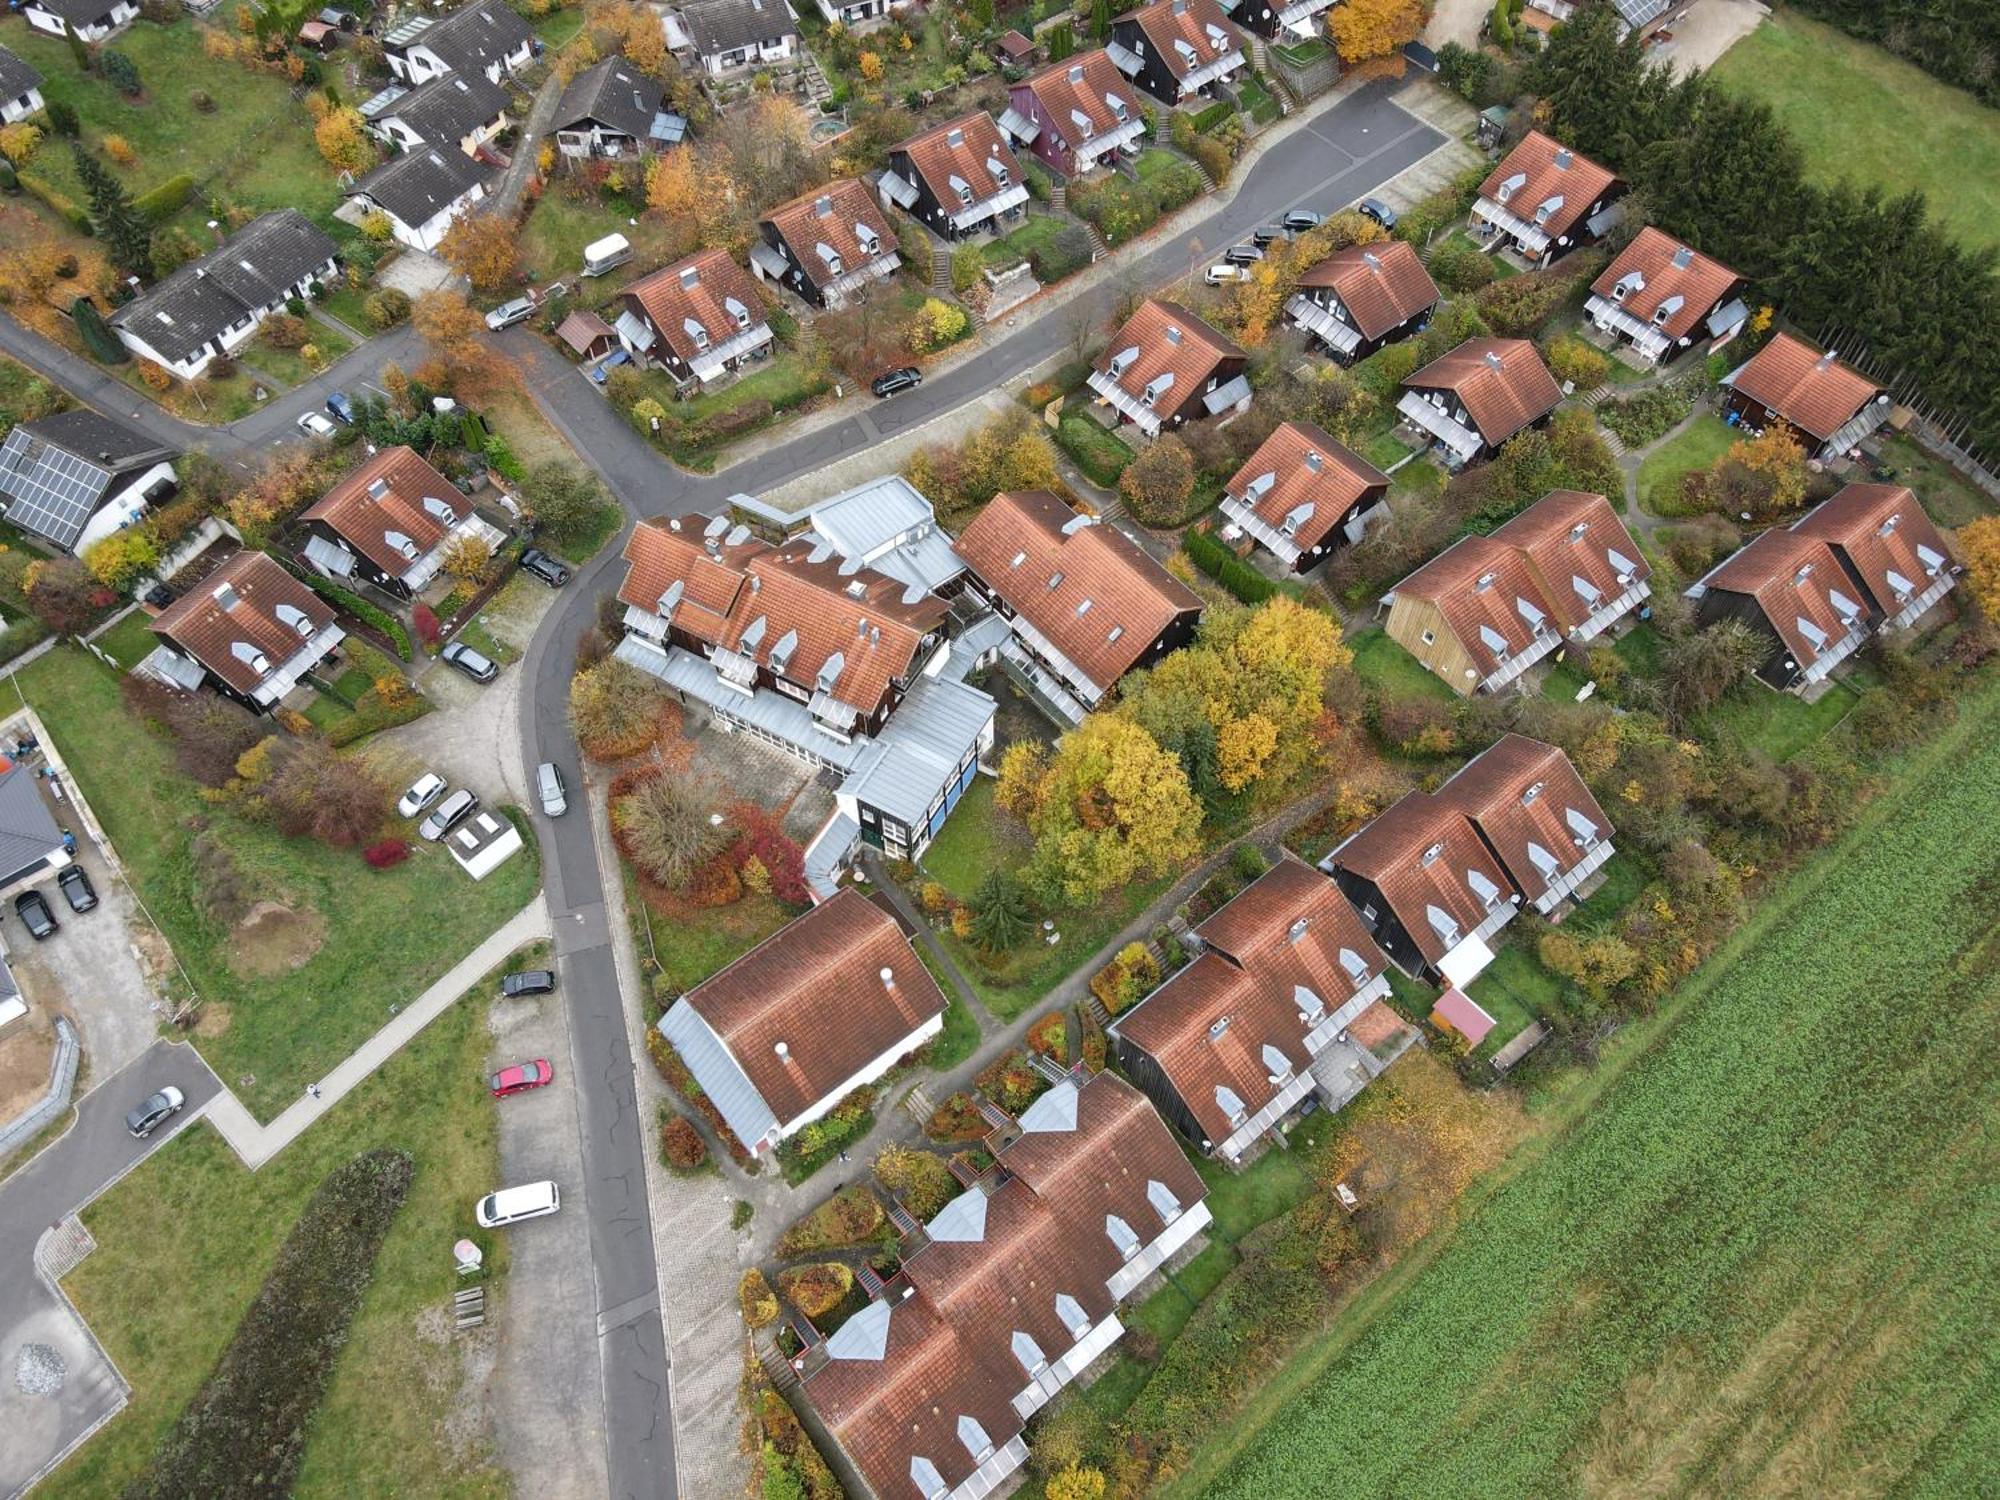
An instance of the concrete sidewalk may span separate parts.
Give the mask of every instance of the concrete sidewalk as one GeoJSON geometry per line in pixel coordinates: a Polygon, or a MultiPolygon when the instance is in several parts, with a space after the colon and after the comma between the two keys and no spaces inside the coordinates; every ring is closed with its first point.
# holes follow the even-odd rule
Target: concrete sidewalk
{"type": "Polygon", "coordinates": [[[496,965],[524,944],[552,936],[545,897],[538,894],[533,902],[500,927],[425,992],[402,1008],[392,1019],[345,1059],[320,1084],[319,1096],[306,1095],[268,1124],[260,1124],[234,1094],[225,1088],[206,1108],[206,1116],[249,1169],[258,1169],[354,1089],[496,965]]]}

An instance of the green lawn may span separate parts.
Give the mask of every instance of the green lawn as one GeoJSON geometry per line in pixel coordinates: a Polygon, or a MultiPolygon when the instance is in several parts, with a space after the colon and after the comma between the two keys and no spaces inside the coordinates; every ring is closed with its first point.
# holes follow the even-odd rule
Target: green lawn
{"type": "Polygon", "coordinates": [[[319,365],[309,365],[298,350],[275,347],[261,337],[252,339],[241,350],[241,361],[288,386],[302,384],[355,347],[354,343],[324,320],[311,318],[309,342],[319,353],[319,365]]]}
{"type": "Polygon", "coordinates": [[[1237,91],[1242,109],[1258,124],[1267,125],[1278,119],[1282,112],[1278,101],[1264,85],[1254,78],[1246,78],[1237,91]]]}
{"type": "Polygon", "coordinates": [[[1708,714],[1708,728],[1782,763],[1817,741],[1856,706],[1858,694],[1843,682],[1836,681],[1815,703],[1807,703],[1793,694],[1774,691],[1756,682],[1746,682],[1708,714]]]}
{"type": "Polygon", "coordinates": [[[1650,624],[1640,623],[1617,639],[1612,646],[1614,653],[1622,659],[1633,674],[1641,676],[1652,676],[1658,672],[1663,648],[1661,637],[1650,624]]]}
{"type": "Polygon", "coordinates": [[[641,958],[657,959],[672,995],[676,996],[701,983],[787,924],[800,913],[772,897],[748,895],[734,904],[701,912],[692,920],[678,916],[672,919],[650,912],[627,873],[627,903],[634,916],[635,941],[641,958]]]}
{"type": "Polygon", "coordinates": [[[1162,176],[1175,171],[1183,159],[1175,153],[1158,147],[1148,147],[1131,163],[1140,181],[1150,184],[1162,176]]]}
{"type": "Polygon", "coordinates": [[[1739,434],[1718,417],[1704,412],[1679,434],[1653,450],[1643,460],[1636,480],[1641,507],[1654,515],[1671,516],[1686,514],[1680,503],[1681,479],[1688,473],[1711,466],[1738,440],[1739,434]]]}
{"type": "Polygon", "coordinates": [[[153,391],[140,376],[138,360],[131,360],[107,371],[147,399],[156,401],[174,414],[189,422],[211,425],[227,424],[249,414],[263,404],[255,396],[258,389],[266,391],[266,399],[284,389],[282,383],[240,364],[224,378],[207,378],[192,382],[176,380],[165,393],[153,391]]]}
{"type": "Polygon", "coordinates": [[[166,744],[126,714],[113,671],[79,650],[62,648],[31,664],[15,678],[48,727],[155,918],[208,1005],[198,1046],[216,1071],[260,1118],[270,1119],[388,1019],[392,1006],[411,1000],[530,900],[539,884],[538,856],[531,845],[483,881],[473,882],[437,846],[419,843],[410,860],[389,871],[370,870],[356,852],[288,838],[198,797],[196,785],[179,773],[166,744]],[[203,910],[193,849],[195,828],[205,822],[256,899],[290,908],[254,928],[224,926],[203,910]]]}
{"type": "MultiPolygon", "coordinates": [[[[1455,231],[1439,244],[1438,248],[1447,243],[1454,244],[1462,249],[1486,255],[1486,249],[1462,228],[1455,231]]],[[[1520,274],[1520,270],[1497,253],[1491,253],[1488,258],[1495,274],[1494,280],[1504,280],[1520,274]]]]}
{"type": "Polygon", "coordinates": [[[996,868],[1016,866],[1028,853],[1026,832],[994,806],[995,778],[978,776],[918,861],[926,876],[939,882],[962,901],[971,899],[987,873],[996,868]]]}
{"type": "Polygon", "coordinates": [[[343,279],[336,278],[336,284],[327,288],[326,294],[314,305],[346,326],[365,336],[372,336],[375,331],[366,314],[365,305],[369,292],[348,287],[343,279]]]}
{"type": "Polygon", "coordinates": [[[1136,456],[1130,446],[1114,432],[1105,428],[1080,408],[1065,411],[1056,435],[1058,444],[1072,458],[1091,481],[1107,488],[1114,486],[1136,456]]]}
{"type": "Polygon", "coordinates": [[[1474,1055],[1489,1058],[1535,1020],[1560,1006],[1560,981],[1541,964],[1525,937],[1511,933],[1491,964],[1465,992],[1497,1022],[1474,1055]]]}
{"type": "Polygon", "coordinates": [[[1295,1207],[1312,1189],[1312,1173],[1293,1150],[1272,1148],[1243,1171],[1233,1171],[1217,1160],[1196,1157],[1190,1158],[1208,1188],[1207,1205],[1215,1221],[1215,1232],[1232,1244],[1260,1225],[1295,1207]]]}
{"type": "Polygon", "coordinates": [[[1576,701],[1576,697],[1589,680],[1587,673],[1566,662],[1553,662],[1542,684],[1542,695],[1553,701],[1568,703],[1576,701]]]}
{"type": "Polygon", "coordinates": [[[763,422],[734,431],[723,440],[707,442],[682,441],[666,450],[676,463],[705,473],[713,470],[719,452],[783,419],[793,410],[831,389],[833,377],[815,368],[805,355],[780,342],[771,357],[749,367],[749,373],[726,385],[677,400],[672,380],[660,371],[647,371],[641,377],[644,393],[661,404],[675,420],[693,426],[758,400],[771,403],[772,413],[763,422]]]}
{"type": "Polygon", "coordinates": [[[504,1284],[506,1239],[474,1228],[471,1203],[500,1182],[495,1106],[479,1084],[491,1042],[484,1020],[490,982],[444,1013],[370,1079],[259,1171],[249,1172],[207,1124],[193,1125],[84,1212],[99,1248],[65,1281],[65,1289],[132,1386],[131,1403],[81,1449],[50,1488],[65,1495],[115,1497],[142,1479],[155,1446],[212,1368],[306,1200],[326,1173],[367,1149],[385,1145],[407,1151],[417,1163],[412,1189],[380,1252],[376,1269],[311,1429],[295,1495],[310,1500],[366,1494],[501,1500],[514,1490],[477,1435],[461,1449],[449,1437],[485,1376],[465,1367],[449,1332],[425,1327],[445,1309],[458,1282],[447,1247],[467,1235],[486,1250],[489,1288],[504,1284]]]}
{"type": "Polygon", "coordinates": [[[1169,878],[1131,885],[1093,908],[1051,913],[1058,941],[1051,945],[1039,929],[1027,943],[992,963],[946,931],[938,936],[989,1011],[1002,1020],[1011,1020],[1036,1006],[1061,979],[1088,961],[1172,882],[1169,878]]]}
{"type": "Polygon", "coordinates": [[[1354,653],[1353,669],[1363,680],[1378,692],[1394,697],[1424,696],[1443,702],[1456,702],[1456,696],[1444,682],[1426,669],[1411,654],[1379,627],[1370,626],[1346,637],[1345,643],[1354,653]]]}
{"type": "Polygon", "coordinates": [[[1386,471],[1410,455],[1415,450],[1396,438],[1392,426],[1370,438],[1364,446],[1363,456],[1378,468],[1386,471]]]}
{"type": "Polygon", "coordinates": [[[1767,103],[1804,150],[1810,172],[1826,180],[1845,178],[1893,196],[1919,188],[1927,193],[1932,211],[1969,247],[2000,246],[2000,114],[1882,49],[1790,11],[1775,14],[1728,51],[1709,72],[1730,89],[1767,103]]]}
{"type": "Polygon", "coordinates": [[[986,267],[999,270],[1029,259],[1031,252],[1045,249],[1071,221],[1056,215],[1035,213],[1028,215],[1016,229],[980,247],[981,260],[986,267]]]}
{"type": "Polygon", "coordinates": [[[1933,520],[1941,526],[1957,528],[1981,516],[1994,514],[2000,505],[1940,459],[1927,452],[1910,437],[1893,434],[1875,445],[1896,473],[1893,482],[1907,485],[1915,492],[1933,520]]]}
{"type": "Polygon", "coordinates": [[[135,609],[92,642],[128,670],[133,667],[159,644],[159,638],[149,630],[150,618],[143,609],[135,609]]]}
{"type": "Polygon", "coordinates": [[[0,357],[0,438],[32,412],[53,408],[57,403],[58,393],[51,384],[27,368],[10,359],[0,357]]]}
{"type": "Polygon", "coordinates": [[[579,202],[572,199],[557,177],[532,208],[521,235],[522,261],[539,283],[571,278],[589,303],[662,263],[666,224],[644,217],[643,186],[635,166],[625,168],[633,177],[630,196],[579,202]],[[633,259],[605,277],[578,281],[584,247],[613,233],[624,234],[633,246],[633,259]]]}
{"type": "Polygon", "coordinates": [[[1772,891],[1753,920],[1564,1102],[1563,1119],[1471,1201],[1465,1218],[1363,1296],[1328,1336],[1308,1343],[1163,1493],[1268,1500],[1327,1495],[1973,1495],[1987,1487],[2000,1434],[2000,1345],[1991,1336],[2000,1275],[1992,1250],[2000,1060],[1984,1042],[2000,1025],[2000,898],[1987,831],[2000,816],[2000,685],[1991,678],[1961,702],[1960,722],[1897,769],[1895,785],[1841,842],[1772,891]],[[1353,1441],[1354,1413],[1366,1412],[1367,1441],[1353,1441]]]}

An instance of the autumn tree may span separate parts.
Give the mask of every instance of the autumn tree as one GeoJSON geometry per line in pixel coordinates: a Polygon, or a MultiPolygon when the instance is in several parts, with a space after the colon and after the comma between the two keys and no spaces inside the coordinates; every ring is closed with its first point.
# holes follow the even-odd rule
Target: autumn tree
{"type": "Polygon", "coordinates": [[[515,228],[502,214],[477,212],[461,215],[452,223],[438,249],[442,258],[469,281],[476,291],[491,294],[518,280],[520,252],[515,228]]]}
{"type": "Polygon", "coordinates": [[[1092,1467],[1070,1466],[1051,1476],[1043,1489],[1047,1500],[1102,1500],[1106,1493],[1106,1477],[1102,1471],[1092,1467]]]}
{"type": "Polygon", "coordinates": [[[314,141],[323,159],[337,171],[360,172],[374,162],[374,150],[366,134],[363,119],[354,108],[339,108],[327,112],[314,127],[314,141]]]}
{"type": "Polygon", "coordinates": [[[343,755],[323,741],[312,739],[292,743],[282,754],[274,756],[275,767],[262,793],[263,804],[279,831],[289,837],[309,837],[339,848],[365,843],[379,830],[388,812],[390,786],[371,761],[359,755],[343,755]]]}
{"type": "Polygon", "coordinates": [[[1760,518],[1790,511],[1803,504],[1807,480],[1806,455],[1803,447],[1785,424],[1775,422],[1759,436],[1737,440],[1714,466],[1709,479],[1708,502],[1720,513],[1760,518]]]}
{"type": "Polygon", "coordinates": [[[1766,660],[1768,643],[1738,620],[1725,620],[1670,642],[1661,658],[1661,703],[1670,726],[1683,731],[1766,660]]]}
{"type": "Polygon", "coordinates": [[[412,305],[412,324],[444,368],[442,383],[463,399],[474,399],[505,379],[505,362],[486,344],[484,317],[458,292],[441,288],[420,295],[412,305]]]}
{"type": "Polygon", "coordinates": [[[597,761],[623,760],[648,748],[659,736],[666,697],[658,678],[615,658],[609,658],[571,679],[568,713],[570,725],[586,755],[597,761]]]}
{"type": "Polygon", "coordinates": [[[170,688],[156,680],[133,673],[120,678],[121,693],[135,715],[159,728],[173,748],[179,770],[204,787],[220,788],[234,776],[237,760],[264,736],[264,727],[256,717],[234,701],[213,693],[185,693],[170,688]]]}
{"type": "Polygon", "coordinates": [[[1966,579],[1969,592],[1989,618],[2000,619],[2000,516],[1982,516],[1962,527],[1957,534],[1959,547],[1966,565],[1966,579]]]}
{"type": "Polygon", "coordinates": [[[1429,7],[1421,0],[1348,0],[1329,12],[1328,29],[1341,60],[1348,65],[1373,64],[1383,71],[1400,73],[1399,52],[1404,45],[1417,39],[1427,21],[1429,7]]]}
{"type": "Polygon", "coordinates": [[[87,572],[82,564],[68,557],[35,560],[24,575],[23,588],[30,610],[51,630],[60,633],[72,633],[84,627],[95,613],[116,598],[87,572]]]}
{"type": "Polygon", "coordinates": [[[1010,744],[1001,756],[995,798],[1002,810],[1024,821],[1031,818],[1039,804],[1041,785],[1048,768],[1048,748],[1038,740],[1024,739],[1010,744]]]}
{"type": "Polygon", "coordinates": [[[1043,778],[1030,824],[1036,840],[1027,876],[1046,900],[1090,904],[1138,879],[1160,876],[1199,851],[1202,814],[1179,762],[1138,725],[1116,715],[1099,713],[1090,716],[1059,743],[1043,778]]]}
{"type": "Polygon", "coordinates": [[[1146,447],[1124,470],[1117,485],[1133,516],[1143,524],[1158,527],[1178,526],[1183,520],[1195,486],[1195,464],[1187,444],[1175,435],[1165,434],[1146,447]]]}
{"type": "Polygon", "coordinates": [[[883,1187],[898,1198],[907,1210],[921,1220],[929,1220],[959,1192],[957,1182],[944,1159],[932,1152],[891,1144],[880,1152],[873,1163],[874,1174],[883,1187]]]}
{"type": "Polygon", "coordinates": [[[1620,984],[1638,971],[1639,955],[1629,944],[1613,933],[1577,936],[1562,929],[1551,929],[1540,937],[1536,950],[1543,964],[1553,972],[1577,984],[1594,999],[1601,1002],[1620,984]]]}
{"type": "Polygon", "coordinates": [[[481,579],[493,559],[493,550],[486,541],[475,535],[463,533],[452,538],[447,544],[441,559],[441,568],[450,576],[468,583],[475,583],[481,579]]]}
{"type": "Polygon", "coordinates": [[[530,471],[522,487],[523,496],[542,531],[557,539],[573,535],[594,522],[607,503],[602,486],[589,471],[571,462],[551,460],[530,471]]]}
{"type": "Polygon", "coordinates": [[[631,790],[611,800],[610,819],[621,848],[645,876],[666,889],[679,890],[706,863],[730,844],[734,835],[713,818],[715,810],[709,799],[687,778],[654,773],[641,779],[631,790]]]}

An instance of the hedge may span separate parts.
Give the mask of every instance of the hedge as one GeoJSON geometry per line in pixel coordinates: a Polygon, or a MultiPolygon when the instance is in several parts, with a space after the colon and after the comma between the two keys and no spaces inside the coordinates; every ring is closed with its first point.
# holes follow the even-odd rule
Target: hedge
{"type": "Polygon", "coordinates": [[[1199,569],[1245,603],[1254,605],[1269,599],[1278,592],[1277,586],[1255,569],[1232,554],[1219,542],[1205,532],[1189,531],[1182,538],[1183,549],[1199,569]]]}
{"type": "Polygon", "coordinates": [[[20,170],[16,175],[20,187],[39,200],[78,232],[86,236],[93,236],[96,230],[89,215],[74,201],[37,174],[20,170]]]}
{"type": "Polygon", "coordinates": [[[1065,412],[1056,433],[1056,441],[1094,483],[1107,488],[1115,486],[1134,456],[1128,446],[1089,417],[1076,412],[1065,412]]]}
{"type": "Polygon", "coordinates": [[[1192,121],[1196,132],[1205,132],[1215,127],[1234,113],[1234,106],[1226,100],[1220,100],[1191,115],[1192,121]]]}
{"type": "Polygon", "coordinates": [[[361,622],[376,630],[389,640],[404,661],[412,660],[412,647],[406,630],[401,622],[380,608],[360,597],[302,569],[292,569],[293,573],[312,590],[361,622]]]}
{"type": "Polygon", "coordinates": [[[381,1245],[405,1199],[413,1174],[413,1161],[402,1152],[379,1148],[359,1156],[326,1176],[286,1237],[278,1258],[213,1371],[160,1445],[145,1475],[125,1492],[133,1500],[172,1500],[191,1495],[289,1494],[299,1472],[311,1421],[347,1339],[349,1326],[370,1284],[381,1245]]]}
{"type": "Polygon", "coordinates": [[[135,197],[132,206],[148,224],[158,225],[171,218],[185,206],[192,196],[195,188],[195,179],[191,174],[181,173],[167,179],[152,189],[135,197]]]}

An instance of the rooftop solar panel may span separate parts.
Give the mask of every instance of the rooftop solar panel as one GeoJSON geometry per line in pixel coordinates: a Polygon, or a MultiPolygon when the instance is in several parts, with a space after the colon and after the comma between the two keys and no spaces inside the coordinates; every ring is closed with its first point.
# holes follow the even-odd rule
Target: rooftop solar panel
{"type": "Polygon", "coordinates": [[[0,448],[0,495],[7,497],[6,516],[11,524],[45,537],[63,547],[71,546],[104,496],[112,476],[109,470],[80,456],[50,445],[17,427],[0,448]]]}

